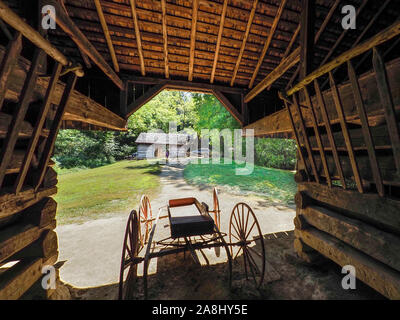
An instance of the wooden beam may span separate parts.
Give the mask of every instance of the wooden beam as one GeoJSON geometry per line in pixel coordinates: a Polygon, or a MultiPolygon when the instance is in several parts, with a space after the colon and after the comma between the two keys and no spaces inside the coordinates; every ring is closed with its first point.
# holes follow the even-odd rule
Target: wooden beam
{"type": "Polygon", "coordinates": [[[56,114],[53,120],[49,135],[47,139],[40,161],[39,168],[39,175],[36,182],[35,186],[35,190],[38,190],[43,180],[54,146],[61,124],[63,117],[71,95],[74,89],[76,82],[77,78],[75,74],[70,74],[68,77],[66,86],[62,97],[60,103],[57,108],[56,114]]]}
{"type": "Polygon", "coordinates": [[[270,30],[269,33],[268,37],[265,43],[258,61],[256,67],[252,76],[248,88],[252,88],[260,68],[267,52],[269,48],[278,25],[282,14],[284,10],[287,0],[280,1],[280,5],[275,15],[275,17],[270,30]]]}
{"type": "Polygon", "coordinates": [[[190,40],[190,50],[189,67],[189,71],[188,80],[191,81],[193,80],[193,74],[194,58],[196,38],[197,19],[199,3],[199,0],[193,0],[192,13],[192,22],[190,40]]]}
{"type": "Polygon", "coordinates": [[[116,54],[115,53],[114,47],[112,42],[108,28],[100,2],[100,0],[94,0],[94,1],[99,18],[103,31],[109,51],[113,64],[115,72],[119,72],[119,66],[116,54]]]}
{"type": "Polygon", "coordinates": [[[300,39],[300,77],[303,78],[308,74],[309,74],[312,69],[313,54],[314,38],[315,8],[313,0],[302,0],[301,22],[300,39]]]}
{"type": "Polygon", "coordinates": [[[323,65],[319,68],[310,74],[302,80],[287,92],[288,97],[321,76],[331,71],[344,63],[381,44],[391,39],[400,34],[400,21],[398,20],[389,27],[366,41],[355,47],[345,52],[333,60],[328,63],[323,65]]]}
{"type": "Polygon", "coordinates": [[[232,78],[230,84],[232,86],[233,86],[237,75],[238,70],[240,66],[241,61],[246,45],[247,40],[250,32],[250,30],[254,17],[258,2],[258,0],[254,0],[251,12],[250,13],[247,24],[246,29],[242,43],[237,60],[235,66],[232,78]]]}
{"type": "Polygon", "coordinates": [[[163,37],[164,53],[165,73],[165,78],[169,78],[169,70],[168,51],[168,42],[167,23],[167,19],[166,4],[166,0],[161,0],[162,14],[162,19],[163,37]]]}
{"type": "Polygon", "coordinates": [[[400,254],[398,249],[400,248],[400,238],[390,233],[385,232],[358,220],[352,219],[325,208],[317,206],[310,206],[300,210],[300,216],[302,220],[304,219],[306,223],[313,226],[318,229],[331,235],[338,239],[363,252],[377,260],[399,271],[400,271],[400,254]]]}
{"type": "Polygon", "coordinates": [[[142,46],[141,37],[140,32],[138,19],[136,5],[136,0],[129,0],[134,27],[135,34],[137,46],[138,54],[139,55],[141,72],[142,76],[145,76],[146,73],[142,46]]]}
{"type": "Polygon", "coordinates": [[[126,118],[130,117],[131,115],[137,111],[141,107],[149,101],[159,93],[165,88],[165,84],[156,84],[145,92],[145,93],[136,100],[130,104],[127,108],[128,112],[126,116],[126,118]]]}
{"type": "Polygon", "coordinates": [[[214,58],[212,70],[211,74],[210,83],[214,82],[215,73],[218,60],[221,42],[222,36],[225,20],[226,13],[228,4],[228,0],[224,0],[223,6],[220,19],[220,22],[218,34],[217,41],[214,58]]]}
{"type": "Polygon", "coordinates": [[[13,153],[18,137],[20,129],[26,115],[28,107],[33,95],[40,65],[45,57],[45,53],[40,49],[36,49],[32,64],[26,79],[21,93],[19,102],[14,112],[12,121],[9,128],[10,128],[3,143],[0,155],[0,187],[2,184],[4,179],[5,173],[13,153]]]}
{"type": "Polygon", "coordinates": [[[244,119],[243,121],[243,117],[240,113],[232,104],[226,97],[223,93],[217,90],[213,90],[213,93],[214,95],[221,103],[234,118],[242,125],[243,125],[244,119]]]}
{"type": "Polygon", "coordinates": [[[292,132],[292,128],[288,114],[287,110],[283,109],[263,118],[244,127],[244,129],[254,129],[254,136],[260,137],[268,135],[277,133],[281,133],[292,132]]]}
{"type": "Polygon", "coordinates": [[[305,230],[295,230],[295,235],[299,238],[306,244],[341,266],[350,265],[354,266],[357,270],[356,277],[385,296],[390,299],[400,299],[400,273],[373,259],[367,255],[355,249],[341,241],[333,237],[314,228],[310,228],[305,230]]]}
{"type": "MultiPolygon", "coordinates": [[[[79,121],[96,125],[115,130],[125,130],[126,120],[101,105],[78,91],[74,90],[64,116],[64,120],[70,120],[79,121]]],[[[5,99],[11,102],[17,103],[28,71],[31,64],[28,60],[20,56],[15,66],[10,75],[9,84],[5,93],[5,99]]],[[[35,92],[31,102],[44,99],[49,83],[49,77],[41,77],[36,81],[35,92]]],[[[64,90],[65,84],[59,81],[56,86],[54,93],[51,100],[51,104],[58,105],[64,90]]],[[[0,60],[2,60],[6,54],[6,49],[0,45],[0,60]]],[[[20,133],[24,134],[24,130],[20,133]]]]}
{"type": "MultiPolygon", "coordinates": [[[[367,193],[361,194],[355,190],[345,190],[339,187],[332,187],[332,188],[314,183],[305,182],[298,184],[298,189],[305,198],[301,201],[310,206],[316,202],[324,206],[337,207],[340,203],[340,210],[347,212],[346,216],[366,222],[383,230],[389,231],[400,235],[400,217],[398,213],[400,210],[400,201],[387,197],[381,197],[377,194],[373,193],[367,193]]],[[[299,197],[296,194],[296,199],[299,197]]],[[[308,205],[302,207],[304,208],[308,205]]]]}
{"type": "Polygon", "coordinates": [[[123,89],[123,83],[121,80],[111,67],[106,62],[103,57],[75,24],[68,15],[61,7],[59,1],[55,0],[47,0],[47,3],[54,6],[56,8],[57,16],[53,17],[62,30],[67,34],[84,53],[88,55],[91,59],[120,89],[123,89]]]}
{"type": "Polygon", "coordinates": [[[22,49],[22,37],[21,33],[17,32],[14,37],[9,43],[6,50],[6,54],[1,63],[0,70],[0,87],[2,88],[0,91],[0,110],[2,108],[7,89],[7,87],[9,76],[17,61],[19,56],[22,49]]]}
{"type": "Polygon", "coordinates": [[[300,61],[300,47],[298,47],[271,72],[247,94],[245,98],[245,102],[247,103],[252,100],[252,99],[282,76],[285,72],[295,65],[300,61]]]}
{"type": "Polygon", "coordinates": [[[33,156],[42,131],[43,126],[47,116],[50,106],[51,97],[53,94],[61,72],[61,65],[57,62],[54,67],[53,71],[46,94],[45,98],[37,116],[37,120],[34,129],[33,133],[26,151],[23,163],[16,180],[14,186],[14,191],[17,195],[19,193],[24,183],[26,176],[27,172],[31,165],[31,161],[33,156]]]}

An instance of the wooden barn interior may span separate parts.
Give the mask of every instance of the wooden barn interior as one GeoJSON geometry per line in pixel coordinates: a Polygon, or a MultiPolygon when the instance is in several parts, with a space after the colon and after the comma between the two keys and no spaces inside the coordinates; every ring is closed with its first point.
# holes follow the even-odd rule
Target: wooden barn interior
{"type": "MultiPolygon", "coordinates": [[[[260,137],[290,137],[297,140],[298,149],[296,209],[294,247],[300,257],[311,263],[322,254],[341,266],[354,265],[359,279],[389,299],[400,299],[400,44],[400,2],[395,0],[112,0],[0,0],[0,266],[13,261],[18,262],[0,273],[0,299],[18,299],[40,283],[42,266],[57,263],[58,245],[55,229],[57,204],[53,198],[57,191],[57,177],[51,158],[58,131],[69,128],[96,130],[125,130],[127,118],[164,89],[212,93],[242,126],[260,137]],[[344,5],[352,5],[356,11],[356,29],[345,29],[342,24],[345,14],[341,12],[344,5]],[[55,28],[50,27],[53,18],[56,23],[55,28]]],[[[45,298],[51,298],[54,290],[48,289],[45,298]]]]}

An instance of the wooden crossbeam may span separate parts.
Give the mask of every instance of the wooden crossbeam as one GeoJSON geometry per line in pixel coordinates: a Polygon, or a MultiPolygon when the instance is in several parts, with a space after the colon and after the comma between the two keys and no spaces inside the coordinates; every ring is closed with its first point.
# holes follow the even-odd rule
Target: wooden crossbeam
{"type": "Polygon", "coordinates": [[[62,66],[57,62],[54,67],[52,75],[46,93],[44,100],[38,114],[36,123],[27,149],[25,155],[22,166],[20,170],[14,185],[14,191],[17,195],[19,193],[24,183],[26,176],[27,172],[31,165],[32,157],[34,156],[35,150],[41,134],[43,126],[51,104],[51,99],[57,84],[61,71],[62,66]]]}
{"type": "Polygon", "coordinates": [[[0,88],[1,86],[0,95],[0,111],[1,109],[5,98],[9,76],[15,64],[18,60],[18,58],[22,49],[22,37],[21,33],[17,32],[15,36],[8,46],[6,50],[6,54],[2,61],[0,68],[0,88]]]}
{"type": "Polygon", "coordinates": [[[113,64],[115,72],[119,72],[119,66],[117,58],[111,38],[108,28],[100,2],[100,0],[94,0],[94,1],[99,18],[103,31],[109,51],[113,64]]]}
{"type": "Polygon", "coordinates": [[[346,146],[348,155],[350,160],[353,171],[354,178],[359,192],[363,193],[364,191],[359,171],[352,144],[344,113],[342,104],[337,87],[335,81],[331,72],[329,74],[329,79],[331,87],[331,90],[334,102],[339,119],[346,146]]]}
{"type": "Polygon", "coordinates": [[[254,0],[251,12],[250,13],[247,24],[246,29],[242,43],[238,57],[235,66],[232,78],[230,84],[232,87],[234,83],[237,75],[237,73],[239,68],[246,44],[250,31],[251,26],[253,21],[257,6],[258,2],[258,0],[254,0]]]}
{"type": "Polygon", "coordinates": [[[145,76],[146,73],[145,68],[144,58],[142,46],[141,38],[138,20],[136,5],[136,0],[129,0],[131,9],[132,17],[134,24],[135,34],[137,45],[138,52],[140,63],[142,76],[145,76]]]}
{"type": "Polygon", "coordinates": [[[284,74],[288,70],[295,65],[300,61],[300,47],[298,47],[271,72],[246,95],[245,100],[246,104],[250,101],[261,92],[266,88],[272,84],[284,74]]]}
{"type": "Polygon", "coordinates": [[[156,84],[145,92],[145,93],[133,102],[127,107],[127,112],[126,119],[130,116],[146,103],[149,101],[159,93],[165,88],[165,84],[156,84]]]}
{"type": "Polygon", "coordinates": [[[213,90],[212,92],[214,95],[221,103],[234,118],[242,125],[243,125],[244,121],[242,114],[238,111],[226,97],[223,93],[218,90],[213,90]]]}
{"type": "Polygon", "coordinates": [[[227,8],[228,4],[228,0],[224,0],[224,2],[221,14],[220,23],[217,41],[214,58],[212,70],[210,79],[210,83],[214,82],[215,73],[218,60],[222,36],[224,25],[227,8]]]}
{"type": "Polygon", "coordinates": [[[364,104],[362,97],[358,80],[353,66],[350,60],[347,64],[349,78],[352,86],[355,102],[360,119],[362,127],[363,135],[366,144],[371,167],[372,172],[375,184],[379,195],[384,197],[384,188],[383,184],[380,169],[377,160],[374,144],[369,126],[368,119],[364,104]]]}
{"type": "Polygon", "coordinates": [[[267,39],[265,43],[253,74],[249,84],[249,88],[252,88],[260,68],[271,43],[280,20],[282,14],[284,10],[287,0],[280,1],[280,5],[275,15],[274,21],[273,22],[267,39]]]}
{"type": "Polygon", "coordinates": [[[287,95],[289,96],[298,91],[302,88],[321,76],[331,71],[351,59],[395,37],[400,34],[400,20],[398,20],[389,27],[374,36],[366,41],[347,51],[342,54],[338,57],[314,71],[294,86],[294,87],[287,91],[287,95]]]}
{"type": "Polygon", "coordinates": [[[72,93],[74,89],[76,82],[77,78],[75,74],[71,73],[68,77],[65,89],[60,103],[57,108],[56,114],[53,120],[52,126],[50,130],[49,136],[47,137],[46,142],[40,161],[38,170],[39,174],[35,183],[35,190],[37,191],[42,183],[47,169],[48,165],[54,146],[62,121],[63,117],[72,93]]]}
{"type": "Polygon", "coordinates": [[[195,46],[196,38],[197,18],[198,14],[199,0],[195,0],[193,1],[192,14],[192,22],[190,40],[190,50],[189,67],[189,71],[188,80],[191,81],[193,80],[193,74],[194,60],[195,46]]]}
{"type": "Polygon", "coordinates": [[[36,49],[32,64],[25,81],[23,89],[22,89],[19,102],[14,112],[13,118],[9,127],[10,128],[4,141],[2,147],[0,157],[0,187],[2,185],[8,165],[10,161],[17,141],[20,129],[26,115],[28,107],[33,95],[40,65],[45,55],[44,51],[40,49],[36,49]]]}
{"type": "Polygon", "coordinates": [[[165,71],[165,77],[169,79],[169,69],[168,50],[168,44],[167,25],[167,19],[166,4],[166,0],[161,0],[162,14],[162,18],[163,38],[164,55],[165,71]]]}

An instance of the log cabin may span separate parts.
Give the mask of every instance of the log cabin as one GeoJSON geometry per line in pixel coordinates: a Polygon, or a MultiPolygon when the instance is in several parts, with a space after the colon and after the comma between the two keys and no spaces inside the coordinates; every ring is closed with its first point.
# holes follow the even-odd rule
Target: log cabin
{"type": "MultiPolygon", "coordinates": [[[[43,266],[55,264],[58,256],[57,236],[55,232],[57,204],[53,198],[57,191],[57,177],[51,158],[58,131],[69,128],[92,130],[125,130],[127,119],[162,90],[172,89],[214,94],[221,103],[244,128],[252,129],[258,137],[293,137],[298,147],[296,210],[294,247],[298,255],[311,264],[321,255],[342,266],[354,265],[359,279],[389,299],[400,299],[400,56],[400,2],[395,0],[140,0],[0,0],[0,266],[13,264],[0,272],[0,299],[20,299],[41,281],[43,266]]],[[[44,297],[51,299],[55,290],[48,289],[44,297]]]]}

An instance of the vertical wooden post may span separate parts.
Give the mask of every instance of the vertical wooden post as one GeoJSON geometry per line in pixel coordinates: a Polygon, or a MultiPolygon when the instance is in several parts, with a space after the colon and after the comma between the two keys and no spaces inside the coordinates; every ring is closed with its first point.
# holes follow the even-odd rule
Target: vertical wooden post
{"type": "Polygon", "coordinates": [[[329,72],[329,77],[332,95],[336,109],[339,119],[342,131],[346,146],[347,151],[350,161],[355,181],[359,192],[363,193],[364,191],[356,159],[351,140],[346,121],[345,116],[337,87],[333,77],[332,72],[329,72]]]}
{"type": "Polygon", "coordinates": [[[24,84],[17,107],[15,109],[12,121],[11,121],[7,135],[3,143],[0,156],[0,187],[2,185],[6,171],[12,156],[22,123],[24,120],[28,107],[33,95],[36,84],[39,66],[45,55],[44,51],[40,49],[36,49],[32,63],[24,84]]]}
{"type": "Polygon", "coordinates": [[[50,108],[52,95],[54,91],[58,81],[61,72],[62,66],[60,63],[56,62],[53,71],[46,93],[43,103],[37,117],[37,120],[24,158],[22,166],[20,170],[17,178],[14,185],[14,192],[18,194],[22,187],[25,180],[26,175],[31,164],[31,161],[33,156],[47,115],[50,108]]]}
{"type": "Polygon", "coordinates": [[[127,106],[129,82],[127,81],[125,81],[124,86],[124,90],[120,90],[120,113],[124,118],[127,114],[127,106]]]}
{"type": "Polygon", "coordinates": [[[314,43],[314,39],[315,7],[314,0],[302,0],[302,8],[300,22],[301,26],[300,31],[300,78],[302,79],[308,75],[312,70],[313,47],[314,43]]]}
{"type": "Polygon", "coordinates": [[[35,190],[38,190],[43,180],[54,146],[58,132],[62,122],[62,119],[69,101],[70,95],[74,88],[77,78],[76,73],[70,73],[65,87],[64,92],[59,105],[56,112],[49,135],[47,138],[43,153],[40,159],[39,168],[39,175],[35,184],[35,190]]]}
{"type": "Polygon", "coordinates": [[[373,65],[376,76],[378,88],[379,93],[384,111],[389,134],[391,140],[392,146],[392,150],[398,175],[400,176],[400,137],[398,123],[397,123],[393,100],[390,90],[387,77],[386,69],[382,58],[380,54],[375,47],[373,50],[373,65]]]}
{"type": "Polygon", "coordinates": [[[358,80],[353,66],[350,60],[347,63],[348,69],[348,73],[351,84],[356,106],[358,111],[362,127],[363,135],[366,144],[370,162],[372,173],[377,190],[380,196],[384,196],[384,187],[382,181],[380,169],[377,161],[375,149],[373,141],[368,122],[368,119],[361,93],[358,80]]]}
{"type": "Polygon", "coordinates": [[[8,78],[11,73],[13,68],[15,64],[18,60],[22,47],[22,37],[21,33],[17,32],[16,33],[12,41],[11,40],[8,46],[7,45],[6,53],[3,58],[0,68],[0,110],[1,110],[7,90],[8,78]]]}

